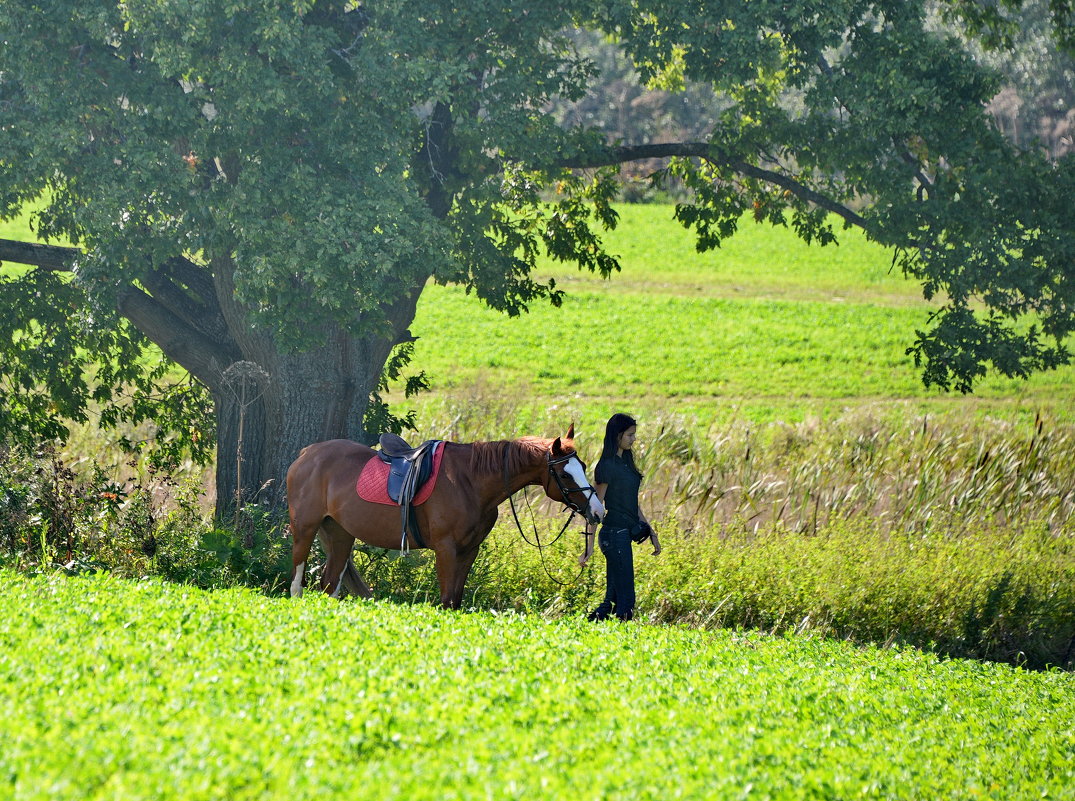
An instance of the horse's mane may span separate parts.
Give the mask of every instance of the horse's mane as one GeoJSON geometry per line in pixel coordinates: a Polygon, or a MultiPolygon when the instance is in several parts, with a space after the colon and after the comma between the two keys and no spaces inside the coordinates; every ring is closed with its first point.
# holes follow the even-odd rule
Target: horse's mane
{"type": "Polygon", "coordinates": [[[552,440],[535,437],[526,437],[516,440],[509,440],[471,443],[470,467],[473,474],[482,475],[502,475],[506,473],[512,475],[523,472],[544,456],[549,450],[552,440]]]}

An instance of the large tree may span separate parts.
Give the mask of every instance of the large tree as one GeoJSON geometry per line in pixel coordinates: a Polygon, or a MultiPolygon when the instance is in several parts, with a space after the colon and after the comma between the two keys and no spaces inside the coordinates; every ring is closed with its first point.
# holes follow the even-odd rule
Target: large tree
{"type": "MultiPolygon", "coordinates": [[[[520,4],[318,0],[5,0],[0,7],[0,217],[10,218],[32,202],[37,236],[71,243],[69,249],[0,244],[0,259],[37,266],[5,277],[0,296],[0,427],[10,436],[54,435],[96,402],[106,421],[151,418],[180,445],[216,447],[225,466],[243,426],[244,471],[218,470],[218,498],[281,497],[283,474],[302,445],[332,437],[366,438],[371,400],[404,358],[416,302],[429,279],[463,285],[493,307],[515,314],[542,297],[559,303],[559,288],[531,277],[539,250],[606,275],[617,269],[596,231],[613,224],[614,173],[624,164],[658,157],[694,194],[676,213],[704,249],[732,234],[744,215],[792,227],[808,241],[832,241],[834,219],[894,248],[900,265],[938,304],[930,325],[907,338],[927,382],[968,391],[990,366],[1007,375],[1024,375],[1068,361],[1063,342],[1075,323],[1074,161],[1018,151],[995,130],[983,107],[999,87],[998,77],[975,65],[959,41],[927,30],[923,4],[914,0],[541,2],[520,4]],[[595,72],[564,33],[577,26],[615,36],[645,81],[675,91],[688,81],[708,83],[727,99],[707,137],[658,145],[610,140],[599,130],[560,128],[547,110],[554,100],[582,98],[595,72]],[[167,357],[160,365],[144,357],[152,344],[167,357]],[[191,378],[169,385],[178,364],[191,378]]],[[[1001,25],[970,0],[948,4],[994,46],[1002,46],[1001,25]]],[[[1060,31],[1070,4],[1056,1],[1060,31]]]]}

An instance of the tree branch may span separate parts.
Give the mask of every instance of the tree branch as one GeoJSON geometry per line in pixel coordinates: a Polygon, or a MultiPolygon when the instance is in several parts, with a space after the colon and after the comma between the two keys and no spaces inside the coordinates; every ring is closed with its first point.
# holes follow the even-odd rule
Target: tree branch
{"type": "Polygon", "coordinates": [[[161,267],[154,269],[140,280],[156,300],[168,308],[192,327],[221,342],[229,340],[227,326],[211,283],[197,265],[184,258],[178,257],[167,260],[161,267]]]}
{"type": "Polygon", "coordinates": [[[569,168],[591,168],[615,165],[630,161],[675,157],[699,158],[747,177],[762,181],[783,188],[799,198],[840,216],[848,222],[866,230],[871,229],[868,221],[847,207],[783,174],[741,161],[722,157],[710,144],[702,142],[685,142],[611,147],[599,153],[578,155],[575,159],[562,159],[557,166],[569,168]]]}
{"type": "Polygon", "coordinates": [[[243,358],[238,348],[215,340],[201,333],[152,297],[135,287],[129,287],[117,297],[117,310],[169,357],[211,388],[219,386],[221,372],[228,365],[243,358]]]}
{"type": "Polygon", "coordinates": [[[449,178],[454,177],[455,161],[457,155],[451,144],[451,134],[453,126],[452,112],[446,103],[437,101],[426,124],[426,133],[425,142],[418,154],[416,168],[427,175],[428,185],[426,202],[436,218],[445,219],[450,211],[453,194],[447,185],[449,178]]]}
{"type": "MultiPolygon", "coordinates": [[[[121,291],[117,299],[117,310],[170,358],[210,386],[219,381],[219,374],[224,366],[242,358],[239,349],[232,343],[215,294],[197,266],[185,258],[175,257],[142,280],[154,297],[133,286],[121,291]],[[186,292],[177,284],[177,280],[186,287],[186,292]]],[[[68,271],[81,251],[76,248],[47,245],[0,239],[0,260],[32,265],[50,271],[68,271]]]]}
{"type": "Polygon", "coordinates": [[[4,239],[0,239],[0,262],[12,262],[35,266],[52,271],[59,271],[70,270],[75,257],[81,254],[80,250],[76,248],[33,243],[4,239]]]}

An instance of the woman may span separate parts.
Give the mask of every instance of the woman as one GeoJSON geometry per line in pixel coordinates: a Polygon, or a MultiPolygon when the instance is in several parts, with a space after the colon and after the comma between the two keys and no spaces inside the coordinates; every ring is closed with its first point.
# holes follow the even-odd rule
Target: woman
{"type": "MultiPolygon", "coordinates": [[[[601,457],[595,468],[596,493],[607,509],[598,539],[601,550],[606,559],[606,594],[601,604],[588,616],[588,620],[605,620],[614,614],[620,620],[630,620],[633,616],[635,597],[632,539],[647,532],[654,549],[653,556],[660,554],[662,549],[656,532],[652,530],[637,503],[642,475],[635,465],[632,450],[636,435],[636,421],[626,414],[616,413],[607,422],[601,457]]],[[[585,549],[579,560],[580,565],[585,565],[593,552],[595,524],[587,524],[585,535],[585,549]]]]}

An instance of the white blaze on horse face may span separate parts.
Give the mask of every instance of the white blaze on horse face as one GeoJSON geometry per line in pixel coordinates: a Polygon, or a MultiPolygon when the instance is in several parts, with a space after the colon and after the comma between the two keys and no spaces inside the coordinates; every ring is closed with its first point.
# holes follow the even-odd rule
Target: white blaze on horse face
{"type": "Polygon", "coordinates": [[[295,569],[295,575],[290,588],[290,595],[294,598],[302,596],[303,590],[303,580],[305,565],[305,561],[295,569]]]}
{"type": "MultiPolygon", "coordinates": [[[[565,472],[570,475],[578,487],[588,487],[592,486],[586,475],[580,460],[576,456],[567,461],[564,467],[565,472]]],[[[588,492],[587,495],[591,512],[600,519],[604,517],[605,509],[597,497],[595,492],[588,492]]]]}

